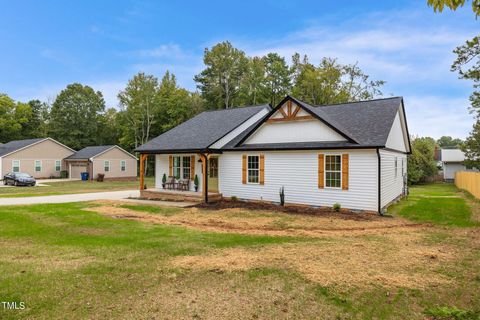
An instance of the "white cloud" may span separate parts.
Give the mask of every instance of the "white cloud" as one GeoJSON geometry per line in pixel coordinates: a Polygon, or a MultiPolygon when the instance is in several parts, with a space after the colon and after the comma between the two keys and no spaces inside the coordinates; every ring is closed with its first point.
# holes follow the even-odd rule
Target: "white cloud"
{"type": "Polygon", "coordinates": [[[471,129],[473,124],[473,120],[472,116],[468,111],[468,102],[461,98],[450,98],[435,96],[410,96],[405,98],[406,111],[410,134],[422,136],[430,136],[436,138],[446,135],[462,138],[466,137],[471,129]]]}
{"type": "Polygon", "coordinates": [[[187,54],[183,52],[183,51],[178,44],[166,44],[150,49],[142,50],[135,52],[141,57],[165,58],[183,59],[187,57],[187,54]]]}

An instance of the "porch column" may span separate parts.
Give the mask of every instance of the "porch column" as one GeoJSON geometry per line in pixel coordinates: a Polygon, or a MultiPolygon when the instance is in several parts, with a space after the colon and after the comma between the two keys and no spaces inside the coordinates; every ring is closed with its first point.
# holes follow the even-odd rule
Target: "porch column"
{"type": "Polygon", "coordinates": [[[69,164],[68,178],[71,179],[72,179],[71,172],[72,167],[71,162],[68,162],[69,164]]]}
{"type": "Polygon", "coordinates": [[[140,170],[139,168],[140,174],[140,190],[144,190],[145,188],[144,176],[145,172],[145,163],[147,156],[147,154],[140,154],[140,170]]]}
{"type": "Polygon", "coordinates": [[[203,174],[202,175],[202,193],[204,200],[205,203],[208,203],[208,158],[206,154],[199,154],[200,157],[202,161],[203,174]]]}

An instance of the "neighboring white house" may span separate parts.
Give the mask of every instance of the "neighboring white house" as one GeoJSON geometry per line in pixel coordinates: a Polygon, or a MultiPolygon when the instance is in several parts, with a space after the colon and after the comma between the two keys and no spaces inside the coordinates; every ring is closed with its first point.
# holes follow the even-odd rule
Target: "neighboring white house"
{"type": "Polygon", "coordinates": [[[455,177],[455,173],[458,171],[475,171],[470,168],[467,168],[464,163],[465,159],[465,154],[459,149],[441,149],[441,154],[440,159],[442,166],[443,171],[444,181],[454,181],[455,177]]]}
{"type": "Polygon", "coordinates": [[[156,189],[161,192],[163,175],[191,181],[196,174],[200,181],[200,189],[207,187],[208,191],[219,193],[224,197],[236,197],[240,199],[279,202],[279,189],[284,187],[286,203],[319,206],[331,206],[338,202],[345,208],[374,211],[381,211],[396,199],[402,196],[405,189],[407,166],[407,155],[411,150],[403,99],[398,97],[324,106],[312,106],[287,95],[274,109],[268,105],[204,112],[157,137],[136,149],[141,154],[155,154],[156,189]],[[203,179],[203,171],[208,172],[208,180],[203,179]]]}

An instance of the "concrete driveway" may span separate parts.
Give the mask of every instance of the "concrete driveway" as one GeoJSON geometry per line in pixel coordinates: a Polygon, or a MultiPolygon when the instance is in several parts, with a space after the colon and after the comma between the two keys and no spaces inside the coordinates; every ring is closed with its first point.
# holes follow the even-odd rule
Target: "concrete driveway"
{"type": "Polygon", "coordinates": [[[77,202],[99,200],[118,200],[125,199],[131,197],[139,197],[139,190],[123,190],[121,191],[100,192],[90,193],[60,195],[45,196],[31,197],[4,198],[0,198],[0,206],[11,205],[45,204],[48,203],[60,203],[77,202]]]}

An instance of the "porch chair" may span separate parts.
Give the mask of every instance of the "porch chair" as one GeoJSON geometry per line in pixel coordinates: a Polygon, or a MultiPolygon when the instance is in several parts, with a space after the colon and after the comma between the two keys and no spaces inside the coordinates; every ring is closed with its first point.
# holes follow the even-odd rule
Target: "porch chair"
{"type": "Polygon", "coordinates": [[[178,186],[178,190],[184,191],[188,191],[189,189],[190,180],[188,179],[181,179],[180,181],[179,179],[178,186]]]}
{"type": "Polygon", "coordinates": [[[176,187],[175,177],[173,176],[169,176],[165,184],[167,190],[168,189],[175,189],[176,187]]]}

